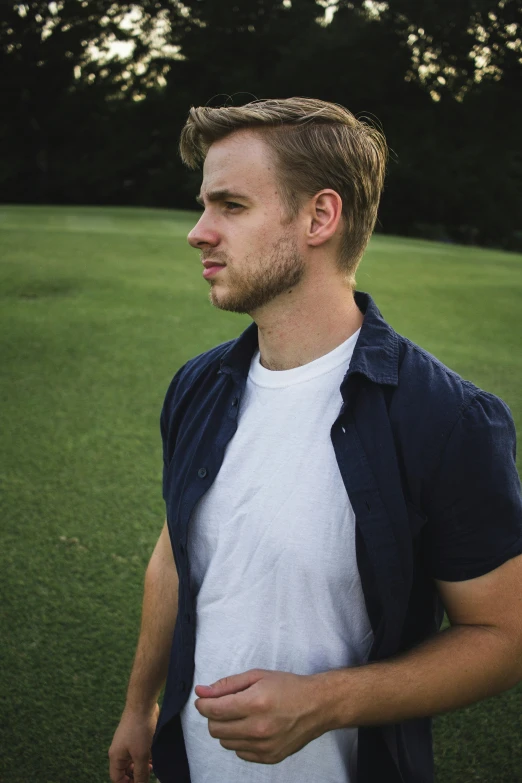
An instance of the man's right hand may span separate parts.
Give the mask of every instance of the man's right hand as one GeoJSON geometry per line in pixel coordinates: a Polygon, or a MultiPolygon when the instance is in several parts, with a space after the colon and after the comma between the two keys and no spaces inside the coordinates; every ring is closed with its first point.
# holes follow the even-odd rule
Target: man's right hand
{"type": "Polygon", "coordinates": [[[156,703],[167,676],[171,648],[177,613],[178,597],[178,577],[173,555],[168,528],[165,522],[146,571],[140,634],[127,691],[126,705],[109,751],[110,767],[110,778],[113,783],[149,783],[151,769],[150,758],[152,741],[159,715],[159,707],[156,703]]]}
{"type": "Polygon", "coordinates": [[[111,783],[148,783],[151,771],[150,752],[154,733],[159,715],[159,706],[156,704],[151,712],[147,713],[125,709],[108,753],[110,762],[109,768],[111,783]]]}

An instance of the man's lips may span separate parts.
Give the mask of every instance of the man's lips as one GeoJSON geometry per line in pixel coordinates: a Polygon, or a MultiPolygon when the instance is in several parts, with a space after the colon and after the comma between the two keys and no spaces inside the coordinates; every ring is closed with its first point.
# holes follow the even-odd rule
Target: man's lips
{"type": "Polygon", "coordinates": [[[204,261],[203,264],[205,268],[202,273],[204,278],[207,279],[213,276],[218,273],[218,272],[227,265],[218,264],[214,262],[210,261],[204,261]]]}
{"type": "Polygon", "coordinates": [[[210,260],[206,260],[202,262],[204,267],[208,269],[209,268],[216,266],[225,266],[224,264],[220,264],[217,262],[210,260]]]}

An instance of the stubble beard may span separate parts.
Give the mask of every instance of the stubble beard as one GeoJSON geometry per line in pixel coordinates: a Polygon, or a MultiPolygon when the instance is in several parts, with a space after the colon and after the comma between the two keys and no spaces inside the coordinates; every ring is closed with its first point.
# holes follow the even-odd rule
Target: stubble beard
{"type": "MultiPolygon", "coordinates": [[[[241,314],[249,314],[259,309],[298,284],[303,278],[305,271],[304,263],[293,237],[282,237],[273,246],[270,253],[259,266],[251,263],[250,257],[245,258],[244,271],[240,273],[233,270],[231,266],[227,266],[226,276],[227,292],[220,296],[211,281],[209,300],[214,306],[220,309],[241,314]]],[[[226,264],[228,259],[225,254],[221,253],[213,256],[219,262],[218,255],[226,264]]]]}

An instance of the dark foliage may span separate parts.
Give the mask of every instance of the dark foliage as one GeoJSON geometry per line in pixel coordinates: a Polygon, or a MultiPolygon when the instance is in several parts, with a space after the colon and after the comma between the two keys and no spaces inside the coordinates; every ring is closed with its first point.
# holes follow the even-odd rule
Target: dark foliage
{"type": "Polygon", "coordinates": [[[35,0],[25,3],[0,2],[0,198],[1,202],[105,204],[193,207],[199,176],[182,168],[177,152],[177,138],[190,105],[301,95],[335,101],[382,124],[393,152],[380,214],[379,231],[522,249],[522,158],[519,129],[522,125],[522,7],[518,0],[395,0],[368,6],[363,0],[339,0],[331,23],[323,24],[324,9],[313,0],[231,0],[143,0],[138,25],[132,30],[125,23],[136,4],[104,0],[35,0]],[[133,41],[133,55],[107,60],[91,54],[93,45],[102,53],[113,41],[133,41]],[[164,41],[160,46],[153,30],[160,29],[164,41]]]}

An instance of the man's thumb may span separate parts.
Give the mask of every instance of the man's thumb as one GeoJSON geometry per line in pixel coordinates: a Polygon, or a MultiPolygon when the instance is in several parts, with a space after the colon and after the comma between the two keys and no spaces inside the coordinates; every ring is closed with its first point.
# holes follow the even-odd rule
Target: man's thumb
{"type": "Polygon", "coordinates": [[[263,677],[265,673],[263,670],[250,670],[240,674],[225,677],[208,686],[204,685],[197,685],[195,689],[196,695],[202,698],[212,698],[235,694],[245,690],[250,687],[263,677]]]}

